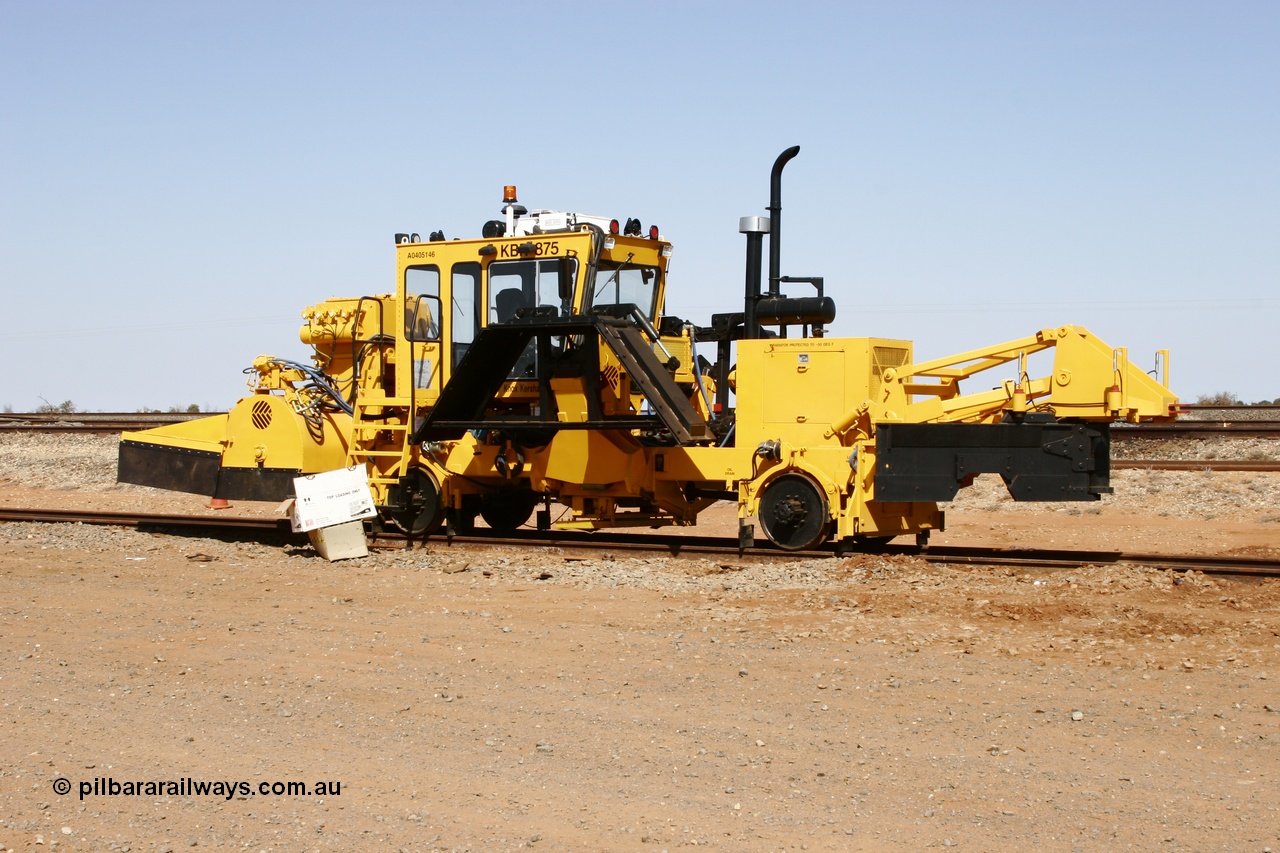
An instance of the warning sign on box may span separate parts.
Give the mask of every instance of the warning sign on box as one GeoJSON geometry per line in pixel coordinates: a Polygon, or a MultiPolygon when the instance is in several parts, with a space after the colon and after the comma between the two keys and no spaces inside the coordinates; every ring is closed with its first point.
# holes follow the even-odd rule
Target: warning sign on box
{"type": "Polygon", "coordinates": [[[368,484],[366,470],[362,465],[294,478],[295,499],[291,516],[293,532],[304,532],[374,516],[376,511],[368,484]]]}

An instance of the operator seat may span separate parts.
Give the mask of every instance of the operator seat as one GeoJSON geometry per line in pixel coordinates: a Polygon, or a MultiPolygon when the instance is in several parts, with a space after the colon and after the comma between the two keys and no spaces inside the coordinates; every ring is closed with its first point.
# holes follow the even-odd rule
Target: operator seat
{"type": "Polygon", "coordinates": [[[518,312],[529,305],[521,289],[517,288],[509,288],[499,291],[495,296],[495,304],[496,320],[500,323],[505,322],[515,317],[518,312]]]}

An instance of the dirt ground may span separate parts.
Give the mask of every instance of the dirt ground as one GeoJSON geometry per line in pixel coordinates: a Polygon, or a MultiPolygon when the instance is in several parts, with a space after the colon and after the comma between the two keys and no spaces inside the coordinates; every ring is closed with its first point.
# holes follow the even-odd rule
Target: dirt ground
{"type": "MultiPolygon", "coordinates": [[[[306,546],[174,536],[103,527],[0,523],[0,850],[442,850],[657,851],[701,847],[728,851],[966,849],[971,850],[1280,850],[1280,586],[1117,566],[1053,573],[935,567],[916,559],[869,556],[787,563],[448,547],[376,552],[364,559],[327,564],[306,546]],[[309,794],[271,794],[272,784],[306,783],[309,794]],[[196,783],[221,782],[231,789],[196,793],[196,783]]],[[[1280,554],[1280,475],[1119,473],[1116,498],[1092,506],[1012,505],[983,483],[948,509],[948,530],[934,542],[1104,547],[1157,552],[1280,554]]],[[[106,510],[202,511],[203,500],[85,479],[54,490],[0,469],[0,506],[92,506],[106,510]]],[[[732,528],[732,514],[718,510],[707,526],[732,528]]],[[[270,505],[240,505],[228,513],[269,514],[270,505]]]]}

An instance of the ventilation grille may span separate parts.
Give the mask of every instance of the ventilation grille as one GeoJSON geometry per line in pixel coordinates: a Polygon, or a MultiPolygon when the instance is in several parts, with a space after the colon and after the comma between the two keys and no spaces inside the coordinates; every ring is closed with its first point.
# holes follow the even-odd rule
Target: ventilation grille
{"type": "Polygon", "coordinates": [[[901,347],[872,347],[872,371],[870,379],[870,390],[873,399],[879,400],[882,386],[881,376],[886,369],[900,367],[909,361],[909,350],[901,347]]]}
{"type": "Polygon", "coordinates": [[[251,420],[254,427],[260,430],[265,430],[270,426],[272,419],[272,406],[267,400],[260,400],[253,403],[251,420]]]}

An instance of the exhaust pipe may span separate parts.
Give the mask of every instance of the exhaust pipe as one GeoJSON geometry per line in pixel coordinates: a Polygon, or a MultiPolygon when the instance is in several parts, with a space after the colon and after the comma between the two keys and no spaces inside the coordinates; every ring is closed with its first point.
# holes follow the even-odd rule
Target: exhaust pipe
{"type": "Polygon", "coordinates": [[[770,218],[762,216],[740,217],[739,231],[747,236],[746,273],[746,289],[744,309],[743,337],[747,339],[756,339],[761,337],[761,329],[758,317],[758,304],[761,298],[762,247],[764,235],[770,232],[770,218]]]}
{"type": "Polygon", "coordinates": [[[769,208],[771,225],[769,247],[769,283],[768,296],[777,298],[780,294],[780,252],[781,230],[781,174],[787,163],[799,153],[801,147],[797,145],[787,149],[779,155],[772,167],[770,183],[770,203],[769,208]]]}
{"type": "Polygon", "coordinates": [[[780,298],[780,261],[781,173],[786,164],[799,153],[800,146],[793,146],[780,154],[771,168],[769,217],[751,216],[739,218],[739,231],[747,236],[745,296],[742,339],[759,339],[762,335],[759,309],[762,299],[778,302],[780,298]],[[767,294],[762,294],[762,247],[765,233],[769,235],[769,281],[767,294]]]}

